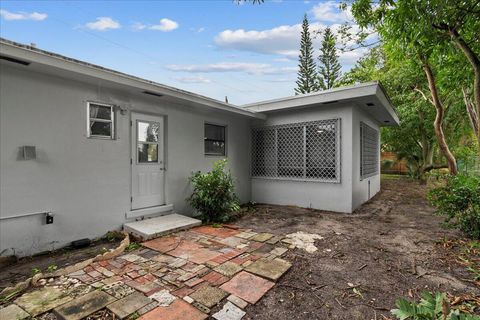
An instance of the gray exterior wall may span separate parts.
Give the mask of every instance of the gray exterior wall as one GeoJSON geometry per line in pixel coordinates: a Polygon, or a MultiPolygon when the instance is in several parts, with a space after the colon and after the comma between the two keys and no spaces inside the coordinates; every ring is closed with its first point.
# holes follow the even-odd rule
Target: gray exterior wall
{"type": "Polygon", "coordinates": [[[55,215],[53,224],[44,225],[44,215],[38,215],[1,220],[0,227],[0,255],[14,254],[22,256],[63,246],[76,239],[98,237],[113,229],[119,229],[125,221],[125,213],[130,210],[131,183],[130,168],[130,111],[123,115],[116,111],[116,140],[90,139],[86,137],[86,100],[116,104],[133,111],[166,116],[166,204],[173,204],[175,212],[191,215],[192,211],[184,200],[190,193],[188,178],[192,171],[210,169],[212,162],[221,157],[204,156],[204,122],[212,122],[227,125],[227,156],[232,173],[237,179],[237,192],[242,202],[249,202],[251,193],[250,170],[250,119],[222,111],[210,111],[162,102],[162,98],[128,93],[127,91],[108,89],[99,84],[86,83],[1,65],[0,82],[0,216],[5,217],[40,211],[52,211],[55,215]],[[19,147],[29,145],[37,147],[37,159],[27,161],[18,159],[19,147]]]}
{"type": "MultiPolygon", "coordinates": [[[[363,122],[379,132],[378,137],[379,138],[378,145],[380,146],[380,128],[377,122],[365,112],[357,108],[353,108],[353,121],[352,125],[353,141],[352,148],[353,160],[352,165],[353,178],[352,193],[352,208],[353,210],[357,208],[362,204],[370,199],[377,193],[380,191],[380,166],[377,174],[366,178],[362,180],[360,174],[360,165],[361,161],[360,156],[360,123],[363,122]]],[[[380,159],[380,148],[378,150],[378,159],[380,159]]]]}
{"type": "Polygon", "coordinates": [[[348,105],[341,106],[323,106],[316,108],[308,108],[268,113],[267,120],[263,123],[266,125],[276,125],[319,120],[325,120],[337,118],[341,119],[341,183],[323,182],[282,180],[258,178],[252,178],[252,200],[256,202],[285,205],[293,205],[332,211],[350,213],[352,210],[352,199],[351,199],[352,187],[352,106],[348,105]]]}
{"type": "Polygon", "coordinates": [[[363,180],[360,179],[360,121],[364,122],[379,131],[379,126],[370,116],[360,109],[348,104],[341,105],[314,107],[269,113],[264,125],[274,125],[339,118],[341,119],[341,183],[324,182],[281,180],[258,178],[252,178],[252,200],[261,203],[265,203],[285,205],[293,205],[330,211],[351,213],[363,203],[380,191],[380,174],[372,176],[363,180]]]}

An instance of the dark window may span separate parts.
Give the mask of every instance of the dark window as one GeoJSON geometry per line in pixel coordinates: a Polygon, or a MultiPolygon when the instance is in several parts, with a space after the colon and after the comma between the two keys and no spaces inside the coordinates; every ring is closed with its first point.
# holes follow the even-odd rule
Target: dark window
{"type": "Polygon", "coordinates": [[[204,150],[206,155],[210,155],[225,156],[226,154],[226,127],[224,126],[209,124],[206,123],[204,126],[204,150]]]}

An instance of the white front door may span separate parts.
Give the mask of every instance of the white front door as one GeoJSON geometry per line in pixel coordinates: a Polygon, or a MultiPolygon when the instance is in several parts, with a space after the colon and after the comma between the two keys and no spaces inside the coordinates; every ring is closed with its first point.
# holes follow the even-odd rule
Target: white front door
{"type": "Polygon", "coordinates": [[[132,147],[132,161],[132,193],[131,198],[132,206],[132,210],[156,206],[165,204],[164,187],[165,170],[164,163],[164,118],[160,116],[147,115],[132,113],[131,131],[132,147]]]}

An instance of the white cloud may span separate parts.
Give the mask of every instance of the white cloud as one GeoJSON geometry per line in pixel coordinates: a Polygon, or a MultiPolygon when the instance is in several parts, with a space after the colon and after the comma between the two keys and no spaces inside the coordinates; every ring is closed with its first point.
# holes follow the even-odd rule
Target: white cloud
{"type": "Polygon", "coordinates": [[[183,77],[173,77],[173,79],[183,83],[211,83],[211,80],[205,77],[201,76],[187,76],[183,77]]]}
{"type": "Polygon", "coordinates": [[[283,67],[281,68],[275,67],[269,64],[258,63],[236,62],[220,62],[216,63],[210,64],[175,65],[167,65],[166,68],[171,71],[181,72],[198,73],[228,72],[243,72],[248,74],[261,75],[272,75],[296,73],[297,69],[296,67],[283,67]]]}
{"type": "Polygon", "coordinates": [[[339,8],[339,2],[335,1],[327,1],[325,2],[321,2],[314,6],[311,11],[313,15],[315,20],[321,22],[331,22],[339,24],[349,21],[352,21],[352,17],[350,7],[344,11],[339,8]]]}
{"type": "Polygon", "coordinates": [[[92,30],[104,31],[112,29],[117,29],[121,28],[121,27],[120,23],[116,21],[109,17],[98,17],[95,22],[92,22],[86,23],[85,27],[92,30]]]}
{"type": "Polygon", "coordinates": [[[160,20],[160,24],[156,25],[153,25],[147,28],[158,31],[167,32],[177,29],[179,26],[180,25],[176,22],[167,18],[164,18],[160,20]]]}
{"type": "Polygon", "coordinates": [[[147,25],[137,22],[131,25],[132,29],[138,31],[143,30],[148,27],[147,26],[147,25]]]}
{"type": "Polygon", "coordinates": [[[35,12],[30,13],[26,12],[21,12],[15,13],[2,9],[0,9],[0,16],[4,19],[10,21],[21,20],[25,20],[40,21],[44,20],[49,16],[45,13],[41,13],[35,12]]]}

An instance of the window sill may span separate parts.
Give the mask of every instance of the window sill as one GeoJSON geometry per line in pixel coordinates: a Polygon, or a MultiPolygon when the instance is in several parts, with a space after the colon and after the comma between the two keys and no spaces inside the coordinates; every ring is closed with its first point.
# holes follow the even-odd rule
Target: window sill
{"type": "Polygon", "coordinates": [[[253,177],[254,176],[250,177],[253,179],[264,180],[283,181],[302,182],[322,183],[341,184],[341,180],[312,179],[299,178],[283,177],[259,177],[257,176],[253,177]]]}

